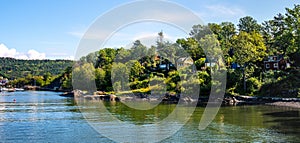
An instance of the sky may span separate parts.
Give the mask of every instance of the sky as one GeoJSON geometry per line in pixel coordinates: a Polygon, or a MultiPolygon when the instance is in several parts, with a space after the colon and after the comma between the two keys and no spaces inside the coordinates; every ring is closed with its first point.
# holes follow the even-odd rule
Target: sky
{"type": "MultiPolygon", "coordinates": [[[[0,57],[11,57],[21,59],[74,59],[76,52],[85,32],[91,27],[95,21],[111,11],[134,1],[120,0],[111,1],[97,0],[28,0],[24,1],[20,0],[0,0],[0,57]]],[[[285,13],[285,7],[293,8],[293,4],[300,4],[300,0],[216,0],[175,0],[170,2],[180,5],[191,11],[201,19],[205,23],[219,23],[227,21],[237,24],[240,18],[246,16],[251,16],[261,23],[266,20],[272,19],[277,13],[285,13]]],[[[97,37],[106,39],[104,45],[99,46],[99,49],[103,47],[110,47],[114,48],[121,47],[125,47],[134,41],[140,39],[147,39],[147,37],[156,38],[158,32],[163,31],[166,39],[174,42],[177,38],[186,38],[188,33],[173,25],[160,22],[142,21],[126,25],[115,30],[115,32],[107,37],[97,37]]],[[[127,12],[129,17],[143,12],[132,9],[127,12]]],[[[125,18],[116,16],[108,20],[122,20],[125,18]]],[[[179,13],[178,18],[185,20],[179,13]]],[[[158,14],[154,8],[152,14],[158,14]]],[[[165,9],[169,9],[166,5],[165,9]]]]}

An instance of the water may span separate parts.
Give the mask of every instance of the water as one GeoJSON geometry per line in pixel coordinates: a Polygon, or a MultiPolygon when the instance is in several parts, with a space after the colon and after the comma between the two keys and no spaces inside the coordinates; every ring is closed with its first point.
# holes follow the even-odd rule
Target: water
{"type": "MultiPolygon", "coordinates": [[[[93,123],[98,124],[109,124],[109,122],[99,122],[97,111],[91,108],[95,106],[80,107],[82,110],[76,105],[73,99],[58,96],[59,93],[47,92],[41,92],[34,91],[26,92],[0,93],[0,142],[35,142],[73,142],[114,142],[100,134],[89,124],[80,111],[89,111],[89,114],[93,114],[93,123]]],[[[222,107],[219,111],[214,121],[204,130],[197,130],[204,108],[198,107],[187,123],[177,133],[161,142],[300,142],[300,110],[296,109],[270,106],[239,106],[235,107],[222,107]]],[[[151,125],[164,119],[175,107],[175,105],[158,105],[154,110],[138,111],[134,110],[120,103],[104,103],[109,111],[117,118],[122,121],[130,124],[146,126],[151,125]]],[[[138,136],[146,135],[151,133],[140,132],[139,134],[132,132],[133,135],[138,136]]],[[[116,127],[120,132],[129,130],[127,126],[120,128],[116,127]]],[[[88,103],[89,105],[98,104],[98,102],[88,103]]],[[[117,132],[111,134],[119,134],[117,132]]]]}

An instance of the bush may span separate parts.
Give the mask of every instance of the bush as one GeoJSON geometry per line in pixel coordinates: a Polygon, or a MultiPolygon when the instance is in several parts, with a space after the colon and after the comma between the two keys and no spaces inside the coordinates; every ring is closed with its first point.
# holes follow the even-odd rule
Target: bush
{"type": "Polygon", "coordinates": [[[262,84],[259,80],[254,77],[249,78],[246,82],[247,88],[247,94],[251,96],[256,95],[260,89],[262,85],[262,84]]]}

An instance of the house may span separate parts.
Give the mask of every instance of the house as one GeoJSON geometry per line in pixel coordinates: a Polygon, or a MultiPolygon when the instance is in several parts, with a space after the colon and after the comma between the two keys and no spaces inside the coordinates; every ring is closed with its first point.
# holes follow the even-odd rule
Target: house
{"type": "Polygon", "coordinates": [[[264,69],[267,70],[283,70],[290,67],[290,63],[282,57],[284,56],[282,55],[277,56],[275,54],[274,56],[270,56],[265,60],[264,61],[264,69]]]}
{"type": "Polygon", "coordinates": [[[205,68],[209,67],[213,67],[216,66],[216,62],[212,61],[214,60],[208,60],[210,59],[206,58],[205,63],[205,68]]]}
{"type": "Polygon", "coordinates": [[[161,56],[155,55],[154,57],[154,61],[159,62],[156,65],[156,67],[151,67],[150,70],[152,72],[167,72],[172,70],[176,70],[176,69],[175,65],[168,60],[161,56]]]}
{"type": "Polygon", "coordinates": [[[176,63],[177,70],[178,69],[183,68],[193,65],[194,63],[193,59],[190,57],[181,57],[183,58],[179,58],[176,63]]]}
{"type": "Polygon", "coordinates": [[[9,81],[7,78],[0,77],[0,86],[5,86],[9,81]]]}
{"type": "Polygon", "coordinates": [[[232,63],[230,67],[232,69],[240,69],[242,67],[240,65],[236,63],[232,63]]]}

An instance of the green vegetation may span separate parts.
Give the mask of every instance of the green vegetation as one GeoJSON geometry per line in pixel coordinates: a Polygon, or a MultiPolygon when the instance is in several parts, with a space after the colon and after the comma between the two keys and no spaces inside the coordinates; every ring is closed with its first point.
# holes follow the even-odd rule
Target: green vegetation
{"type": "MultiPolygon", "coordinates": [[[[293,91],[298,91],[299,85],[297,82],[293,83],[289,80],[297,81],[298,72],[297,68],[299,64],[300,44],[299,34],[300,16],[300,5],[295,5],[293,9],[287,8],[285,14],[279,14],[273,19],[260,24],[253,18],[249,16],[241,18],[236,28],[234,24],[230,22],[222,22],[221,24],[211,23],[207,25],[194,25],[190,33],[190,37],[183,39],[178,39],[175,44],[163,40],[163,32],[158,33],[157,44],[151,47],[145,47],[140,41],[136,41],[131,49],[113,49],[107,48],[91,54],[81,59],[81,65],[93,61],[96,74],[95,78],[98,90],[112,91],[114,87],[116,91],[123,91],[129,89],[121,89],[128,83],[131,90],[136,90],[140,89],[148,93],[156,85],[150,85],[150,81],[157,80],[166,84],[167,91],[172,92],[180,92],[184,90],[181,85],[184,84],[184,77],[183,70],[152,70],[163,64],[168,63],[176,64],[176,60],[183,56],[179,54],[182,47],[193,59],[198,73],[198,79],[193,83],[200,84],[202,95],[208,95],[211,85],[210,68],[205,66],[205,62],[216,55],[208,55],[204,51],[212,50],[212,53],[216,52],[215,44],[220,46],[225,59],[225,66],[228,72],[227,85],[226,93],[236,95],[244,94],[249,95],[267,95],[274,96],[293,91]],[[267,57],[272,55],[282,55],[284,60],[289,61],[292,69],[280,70],[275,71],[265,69],[263,62],[267,57]],[[152,51],[160,51],[158,55],[166,59],[155,60],[156,53],[152,51]],[[273,88],[274,93],[266,92],[269,87],[273,88]],[[152,53],[152,56],[144,57],[143,53],[152,53]],[[111,85],[111,76],[114,80],[114,85],[111,85]],[[118,61],[131,61],[126,64],[118,61]],[[233,64],[239,65],[233,69],[233,64]],[[129,79],[121,75],[128,75],[129,79]],[[116,57],[115,63],[112,62],[116,57]],[[133,58],[129,55],[135,55],[133,58]],[[114,76],[109,74],[114,73],[114,76]],[[139,59],[136,57],[143,57],[139,59]]],[[[211,63],[217,62],[216,66],[220,66],[217,61],[207,61],[211,63]]]]}
{"type": "Polygon", "coordinates": [[[0,76],[2,76],[10,79],[14,79],[21,78],[32,75],[37,76],[45,76],[46,78],[53,75],[57,75],[61,73],[67,67],[72,66],[73,62],[74,61],[66,60],[23,60],[11,58],[4,58],[0,57],[0,76]]]}
{"type": "Polygon", "coordinates": [[[284,96],[288,95],[297,96],[299,91],[299,84],[300,42],[300,5],[295,5],[292,9],[286,7],[286,13],[277,15],[272,19],[259,24],[254,18],[247,16],[240,19],[236,27],[232,22],[223,22],[219,24],[213,23],[206,25],[194,25],[190,33],[190,37],[179,39],[174,44],[164,40],[164,36],[162,32],[158,32],[158,39],[156,44],[148,48],[138,40],[134,42],[133,46],[129,49],[120,48],[116,49],[109,48],[101,49],[82,58],[74,65],[73,74],[70,68],[61,73],[62,67],[68,67],[73,62],[67,61],[26,61],[10,59],[1,59],[1,75],[5,77],[13,78],[20,78],[16,84],[26,84],[33,78],[36,83],[42,86],[51,85],[52,79],[59,79],[63,89],[72,89],[71,80],[72,74],[81,88],[88,89],[91,85],[85,84],[85,81],[95,81],[97,90],[105,91],[109,92],[114,91],[125,93],[129,90],[148,93],[153,89],[159,89],[164,87],[158,86],[158,83],[164,83],[168,92],[178,93],[190,90],[182,88],[184,84],[196,84],[201,86],[201,95],[209,95],[211,84],[211,68],[226,68],[227,72],[227,84],[226,93],[233,95],[251,95],[284,96]],[[278,55],[282,56],[284,61],[288,61],[292,67],[274,71],[266,69],[263,61],[273,55],[278,55]],[[195,67],[188,66],[180,69],[174,67],[178,64],[177,59],[190,56],[194,62],[195,67]],[[197,73],[198,77],[193,79],[188,79],[189,83],[185,83],[187,77],[187,73],[197,73]],[[214,58],[218,56],[219,52],[223,52],[225,64],[214,58]],[[184,55],[184,50],[189,55],[184,55]],[[206,66],[207,63],[214,66],[206,66]]]}
{"type": "Polygon", "coordinates": [[[59,81],[63,78],[62,88],[65,89],[70,89],[69,83],[65,83],[71,80],[67,77],[69,76],[71,72],[71,68],[69,68],[73,65],[73,61],[67,60],[23,60],[11,58],[0,58],[0,76],[6,77],[10,80],[9,84],[14,86],[17,87],[22,87],[25,85],[30,85],[41,86],[45,87],[49,86],[53,88],[56,87],[60,87],[59,81]]]}

